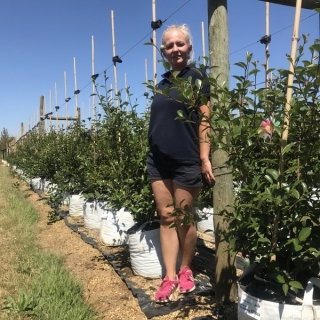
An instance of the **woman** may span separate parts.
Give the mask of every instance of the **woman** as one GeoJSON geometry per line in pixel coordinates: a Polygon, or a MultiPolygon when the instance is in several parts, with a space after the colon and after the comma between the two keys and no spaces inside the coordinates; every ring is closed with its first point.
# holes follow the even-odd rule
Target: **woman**
{"type": "MultiPolygon", "coordinates": [[[[187,78],[191,76],[194,84],[196,79],[202,79],[206,77],[204,70],[196,71],[188,65],[192,52],[191,33],[186,25],[174,25],[167,28],[163,33],[161,50],[164,57],[171,65],[171,70],[163,75],[163,80],[157,85],[157,89],[162,90],[169,88],[169,97],[164,94],[155,94],[152,104],[148,139],[149,138],[150,151],[147,162],[147,169],[160,219],[160,235],[161,249],[166,270],[166,274],[155,296],[155,302],[164,303],[169,301],[172,294],[178,286],[181,293],[185,293],[193,291],[195,287],[191,268],[191,262],[194,256],[197,237],[196,225],[182,225],[170,215],[173,209],[188,205],[192,208],[193,202],[199,194],[202,184],[202,175],[211,184],[214,180],[209,156],[210,146],[207,135],[208,128],[204,122],[199,124],[199,114],[202,119],[210,115],[209,103],[205,105],[193,106],[190,111],[190,105],[183,103],[176,87],[169,79],[173,77],[172,72],[179,71],[178,77],[187,78]],[[191,117],[192,121],[175,120],[178,110],[182,110],[185,115],[191,117]],[[180,249],[181,265],[180,270],[177,275],[177,258],[180,249]],[[177,228],[169,228],[173,222],[177,223],[177,228]],[[174,201],[175,208],[169,206],[174,201]]],[[[201,90],[201,94],[208,94],[210,86],[204,84],[201,90]]]]}

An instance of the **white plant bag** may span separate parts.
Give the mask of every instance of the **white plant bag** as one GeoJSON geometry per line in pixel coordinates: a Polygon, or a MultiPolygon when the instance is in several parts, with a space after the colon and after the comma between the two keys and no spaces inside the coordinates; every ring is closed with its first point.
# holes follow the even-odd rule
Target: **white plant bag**
{"type": "Polygon", "coordinates": [[[44,186],[44,192],[48,194],[52,193],[53,194],[55,193],[58,186],[57,185],[57,184],[50,182],[52,181],[46,180],[44,186]]]}
{"type": "Polygon", "coordinates": [[[38,177],[36,178],[32,178],[31,181],[31,185],[33,190],[38,190],[40,189],[41,179],[42,178],[38,177]]]}
{"type": "Polygon", "coordinates": [[[198,231],[200,231],[213,236],[214,234],[214,226],[213,217],[214,209],[212,208],[204,208],[201,210],[197,209],[197,213],[200,217],[202,220],[197,223],[197,227],[198,231]]]}
{"type": "Polygon", "coordinates": [[[84,198],[83,198],[80,193],[79,195],[71,195],[69,199],[69,215],[72,216],[83,216],[83,212],[84,198]]]}
{"type": "Polygon", "coordinates": [[[155,220],[159,225],[159,227],[155,229],[147,231],[142,231],[144,227],[149,223],[147,222],[143,223],[134,234],[129,234],[129,246],[131,265],[132,270],[134,274],[147,278],[162,278],[165,274],[165,270],[161,251],[160,236],[160,220],[155,220]]]}
{"type": "Polygon", "coordinates": [[[102,218],[100,232],[100,238],[103,243],[110,246],[115,246],[127,244],[128,238],[127,230],[133,226],[135,222],[131,213],[122,208],[118,211],[110,210],[106,210],[101,217],[102,218]]]}
{"type": "Polygon", "coordinates": [[[98,205],[97,201],[93,201],[93,202],[86,201],[84,204],[83,208],[84,222],[85,227],[92,229],[100,229],[101,227],[101,211],[98,211],[98,205]]]}
{"type": "Polygon", "coordinates": [[[313,305],[313,289],[314,285],[320,288],[320,278],[310,278],[305,291],[302,305],[298,305],[282,304],[259,299],[246,293],[238,286],[238,320],[279,320],[277,319],[286,320],[320,320],[320,305],[313,305]]]}

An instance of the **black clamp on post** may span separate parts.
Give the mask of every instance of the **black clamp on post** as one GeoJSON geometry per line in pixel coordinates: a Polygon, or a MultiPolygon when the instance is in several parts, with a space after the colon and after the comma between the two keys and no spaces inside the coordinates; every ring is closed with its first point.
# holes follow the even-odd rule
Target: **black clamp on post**
{"type": "Polygon", "coordinates": [[[80,93],[80,92],[79,88],[78,90],[75,90],[74,93],[76,95],[80,93]]]}
{"type": "Polygon", "coordinates": [[[269,44],[271,41],[271,35],[266,35],[264,36],[259,40],[261,44],[269,44]]]}
{"type": "Polygon", "coordinates": [[[120,56],[114,56],[112,59],[113,64],[114,62],[114,66],[116,66],[117,61],[118,63],[122,63],[122,60],[118,57],[120,56]]]}
{"type": "Polygon", "coordinates": [[[163,22],[159,19],[160,20],[154,21],[152,21],[151,23],[151,27],[154,31],[155,30],[161,27],[163,22]]]}
{"type": "Polygon", "coordinates": [[[69,97],[65,99],[65,102],[68,102],[72,99],[69,97]]]}
{"type": "Polygon", "coordinates": [[[98,78],[99,74],[95,74],[91,76],[91,79],[94,81],[98,78]]]}
{"type": "Polygon", "coordinates": [[[60,107],[59,106],[55,106],[56,111],[58,111],[60,107]]]}

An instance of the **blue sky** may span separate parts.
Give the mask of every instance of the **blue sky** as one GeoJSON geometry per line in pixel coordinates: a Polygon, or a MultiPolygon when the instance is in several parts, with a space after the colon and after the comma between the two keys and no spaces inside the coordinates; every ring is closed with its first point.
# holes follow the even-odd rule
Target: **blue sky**
{"type": "MultiPolygon", "coordinates": [[[[114,83],[112,59],[113,55],[111,23],[111,10],[114,14],[116,54],[122,58],[123,63],[117,65],[118,89],[125,88],[125,74],[133,101],[137,99],[141,113],[145,109],[144,84],[146,76],[145,59],[147,59],[148,80],[153,78],[152,47],[145,45],[152,35],[151,23],[152,19],[152,0],[89,0],[0,0],[0,130],[6,127],[11,135],[18,136],[22,121],[27,129],[35,124],[39,112],[40,96],[44,94],[46,101],[46,113],[50,110],[50,89],[52,94],[51,103],[53,111],[56,104],[55,85],[57,89],[57,102],[60,107],[59,116],[64,116],[66,112],[64,72],[66,75],[67,96],[72,98],[68,103],[69,115],[73,116],[75,107],[74,88],[74,58],[76,59],[77,85],[81,91],[78,97],[78,105],[81,109],[81,117],[87,119],[92,102],[90,96],[92,92],[91,78],[92,70],[92,36],[94,37],[95,73],[102,73],[105,69],[109,78],[107,85],[109,90],[114,83]]],[[[265,35],[265,3],[257,0],[228,0],[230,77],[240,72],[239,68],[234,66],[235,62],[244,61],[246,52],[251,52],[260,65],[265,62],[263,45],[258,40],[265,35]]],[[[202,56],[202,40],[201,23],[204,22],[206,47],[208,46],[207,33],[208,20],[207,0],[157,0],[156,5],[156,20],[160,19],[165,22],[157,32],[157,43],[159,44],[162,32],[167,25],[187,23],[190,27],[193,37],[195,58],[202,56]]],[[[289,64],[285,55],[290,53],[295,8],[270,3],[270,30],[271,36],[269,67],[280,68],[288,68],[289,64]]],[[[299,35],[308,33],[310,46],[315,38],[319,38],[319,15],[311,10],[302,10],[299,35]]],[[[156,70],[159,76],[164,70],[159,63],[156,70]]],[[[103,74],[96,81],[103,85],[103,74]]]]}

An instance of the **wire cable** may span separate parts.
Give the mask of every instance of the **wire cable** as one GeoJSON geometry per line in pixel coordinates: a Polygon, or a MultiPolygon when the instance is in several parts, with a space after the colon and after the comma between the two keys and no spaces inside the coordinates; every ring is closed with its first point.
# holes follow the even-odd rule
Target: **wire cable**
{"type": "MultiPolygon", "coordinates": [[[[122,55],[120,56],[121,58],[127,54],[132,50],[153,32],[154,31],[151,31],[147,34],[144,37],[138,41],[122,55]]],[[[167,21],[170,18],[179,11],[188,3],[192,0],[188,0],[176,10],[167,17],[163,22],[167,21]]],[[[100,71],[99,76],[108,71],[113,65],[113,63],[101,72],[100,71]]],[[[80,92],[85,89],[90,85],[92,84],[92,80],[85,85],[81,90],[80,88],[80,92]]],[[[70,99],[74,98],[75,96],[74,94],[70,99]]],[[[60,106],[62,107],[66,104],[64,103],[60,106]]]]}
{"type": "MultiPolygon", "coordinates": [[[[233,54],[243,50],[244,49],[253,45],[260,41],[260,39],[258,40],[235,51],[229,54],[229,56],[233,54]]],[[[295,24],[292,24],[288,26],[275,32],[272,34],[270,35],[274,36],[274,35],[279,33],[293,26],[295,24]]],[[[304,20],[308,19],[317,14],[319,13],[315,13],[305,18],[300,20],[300,22],[304,21],[304,20]]],[[[320,24],[320,19],[319,21],[319,26],[320,24]]],[[[320,17],[320,14],[319,15],[320,17]]],[[[320,33],[320,30],[319,31],[320,33]]]]}

